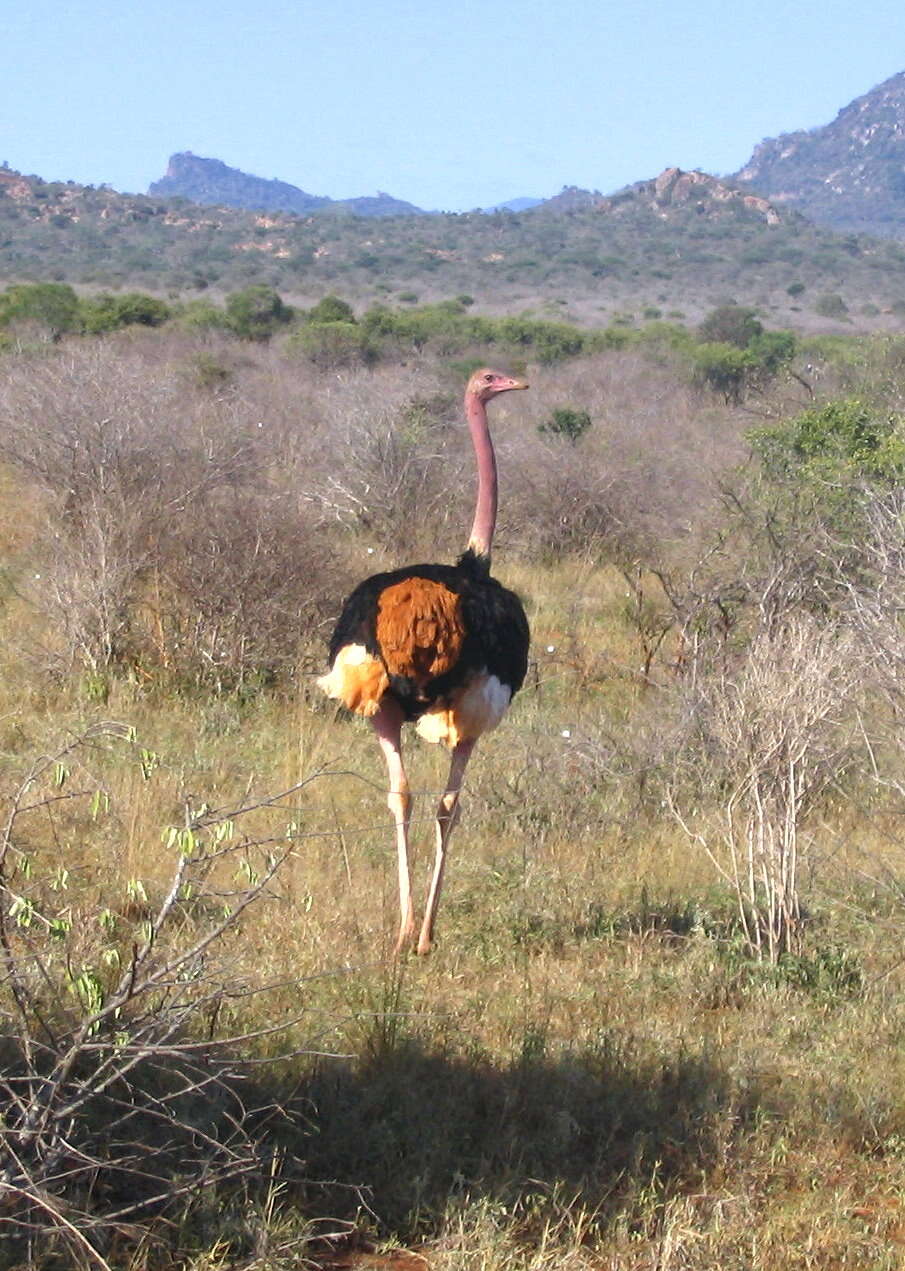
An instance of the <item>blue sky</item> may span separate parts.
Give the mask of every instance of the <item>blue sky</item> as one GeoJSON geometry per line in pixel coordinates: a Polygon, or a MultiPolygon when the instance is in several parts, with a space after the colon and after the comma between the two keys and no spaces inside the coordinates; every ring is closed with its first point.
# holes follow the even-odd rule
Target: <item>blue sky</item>
{"type": "Polygon", "coordinates": [[[740,168],[759,139],[828,122],[849,101],[905,67],[905,6],[901,0],[674,0],[659,4],[609,0],[383,0],[263,0],[0,0],[0,159],[25,172],[140,192],[162,174],[170,152],[188,150],[331,197],[374,194],[379,188],[426,208],[467,209],[523,195],[549,196],[568,183],[608,192],[673,164],[726,173],[740,168]]]}

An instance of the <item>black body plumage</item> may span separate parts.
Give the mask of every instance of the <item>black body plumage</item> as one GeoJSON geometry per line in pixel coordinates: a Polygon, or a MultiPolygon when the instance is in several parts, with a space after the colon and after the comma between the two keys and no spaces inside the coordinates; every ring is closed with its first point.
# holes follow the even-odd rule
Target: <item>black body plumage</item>
{"type": "Polygon", "coordinates": [[[436,702],[461,685],[474,673],[486,672],[515,694],[523,683],[527,671],[530,636],[527,617],[519,597],[491,577],[486,559],[469,550],[453,565],[432,563],[413,565],[373,575],[360,583],[345,601],[330,642],[329,654],[331,665],[344,645],[363,645],[369,654],[384,661],[377,635],[377,617],[382,592],[412,577],[438,583],[459,597],[465,636],[454,667],[419,687],[406,677],[390,675],[390,691],[411,721],[417,719],[436,702]]]}

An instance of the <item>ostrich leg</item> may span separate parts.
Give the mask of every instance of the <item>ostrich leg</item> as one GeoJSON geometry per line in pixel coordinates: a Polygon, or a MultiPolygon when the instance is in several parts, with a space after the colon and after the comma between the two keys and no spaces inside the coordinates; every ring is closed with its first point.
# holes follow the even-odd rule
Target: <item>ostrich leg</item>
{"type": "Polygon", "coordinates": [[[414,937],[415,925],[408,858],[408,835],[412,806],[412,800],[401,754],[401,732],[404,716],[401,708],[392,698],[385,698],[372,720],[387,766],[389,781],[388,806],[394,818],[396,833],[400,911],[400,927],[395,951],[397,956],[414,937]]]}
{"type": "Polygon", "coordinates": [[[434,870],[417,947],[418,955],[424,955],[431,951],[434,924],[440,897],[450,837],[459,819],[459,797],[463,782],[465,770],[475,745],[474,741],[461,742],[453,749],[449,774],[446,787],[437,809],[436,826],[436,854],[434,870]]]}

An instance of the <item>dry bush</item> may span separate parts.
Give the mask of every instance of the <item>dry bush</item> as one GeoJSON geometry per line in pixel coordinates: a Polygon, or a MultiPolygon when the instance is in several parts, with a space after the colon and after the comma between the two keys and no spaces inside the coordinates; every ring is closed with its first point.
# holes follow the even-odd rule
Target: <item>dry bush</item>
{"type": "MultiPolygon", "coordinates": [[[[490,421],[498,453],[500,480],[499,546],[524,556],[606,550],[620,559],[641,556],[661,562],[685,554],[684,542],[715,516],[719,504],[716,477],[740,459],[747,417],[712,406],[704,410],[694,390],[678,382],[676,369],[649,352],[615,351],[531,373],[532,390],[514,400],[502,399],[491,408],[490,421]],[[565,407],[587,409],[593,425],[577,443],[538,432],[553,410],[565,407]]],[[[309,467],[302,477],[304,491],[326,521],[391,546],[392,557],[403,561],[425,554],[448,558],[456,553],[470,523],[475,477],[458,388],[449,387],[440,367],[425,358],[402,365],[313,377],[310,369],[287,364],[280,373],[284,383],[305,375],[311,416],[309,467]]]]}
{"type": "Polygon", "coordinates": [[[451,558],[464,548],[469,513],[464,510],[474,498],[470,448],[458,401],[436,389],[436,377],[425,369],[396,368],[393,373],[381,372],[343,376],[327,386],[321,405],[324,419],[319,438],[323,443],[301,483],[304,495],[323,523],[363,537],[368,544],[385,546],[399,564],[419,556],[451,558]]]}
{"type": "Polygon", "coordinates": [[[237,390],[218,396],[186,382],[184,356],[175,362],[139,343],[108,340],[16,366],[0,398],[0,426],[6,430],[0,454],[44,493],[46,520],[33,556],[37,565],[29,597],[48,615],[63,664],[79,661],[96,671],[119,665],[140,666],[149,675],[157,665],[191,678],[210,671],[218,683],[236,683],[253,671],[286,671],[295,664],[301,644],[318,633],[331,583],[330,548],[291,489],[278,446],[285,429],[270,426],[237,390]]]}
{"type": "Polygon", "coordinates": [[[276,875],[291,851],[291,827],[280,841],[255,842],[241,832],[242,806],[214,815],[186,804],[180,822],[164,829],[162,882],[116,877],[107,858],[71,860],[71,835],[99,836],[118,817],[100,773],[110,755],[125,752],[148,781],[159,757],[135,744],[127,728],[106,722],[28,761],[0,790],[0,1015],[3,1019],[0,1080],[5,1113],[0,1124],[0,1193],[7,1241],[23,1252],[26,1238],[36,1266],[55,1249],[71,1265],[108,1267],[101,1252],[118,1233],[129,1242],[153,1241],[154,1220],[177,1221],[204,1201],[204,1188],[266,1177],[274,1165],[274,1146],[266,1140],[275,1111],[248,1054],[254,1039],[282,1035],[295,1021],[268,1022],[250,1030],[235,1023],[236,1000],[252,1001],[267,988],[256,968],[236,961],[235,938],[275,896],[276,875]]]}
{"type": "Polygon", "coordinates": [[[525,395],[524,410],[501,430],[501,534],[529,551],[602,550],[625,564],[639,558],[658,566],[688,562],[689,545],[699,541],[703,528],[715,523],[719,510],[718,478],[743,457],[742,433],[750,421],[739,412],[703,403],[697,393],[682,381],[677,368],[652,351],[623,350],[607,352],[547,370],[532,379],[532,392],[525,395]],[[580,409],[590,414],[591,426],[577,442],[537,434],[555,409],[580,409]]]}
{"type": "Polygon", "coordinates": [[[14,363],[0,398],[0,419],[3,429],[0,453],[58,501],[59,509],[77,524],[94,498],[118,500],[125,506],[149,497],[162,505],[160,515],[177,515],[229,472],[234,474],[250,461],[248,442],[235,427],[228,427],[222,412],[203,399],[191,399],[172,363],[152,364],[112,341],[69,346],[59,353],[14,363]]]}
{"type": "MultiPolygon", "coordinates": [[[[46,518],[35,553],[30,599],[47,615],[60,665],[131,666],[150,677],[159,669],[224,685],[291,667],[301,645],[308,648],[351,580],[343,559],[365,543],[393,564],[420,559],[454,559],[464,545],[474,501],[475,473],[458,390],[433,360],[323,373],[272,348],[241,346],[225,335],[146,332],[53,349],[40,358],[14,360],[0,400],[1,455],[43,493],[46,518]]],[[[682,557],[682,539],[707,519],[713,478],[736,455],[736,422],[718,413],[698,422],[690,389],[676,389],[675,373],[648,353],[621,351],[542,371],[530,393],[495,404],[490,417],[499,452],[501,484],[500,547],[528,559],[569,551],[610,555],[625,565],[682,557]],[[565,405],[587,409],[594,423],[578,444],[538,434],[538,424],[565,405]]]]}
{"type": "MultiPolygon", "coordinates": [[[[868,776],[875,790],[884,791],[884,801],[894,812],[891,834],[894,841],[900,841],[897,825],[905,792],[905,739],[901,724],[905,703],[905,523],[905,492],[899,489],[867,498],[865,505],[865,534],[856,545],[861,569],[843,572],[837,568],[831,581],[835,595],[841,595],[844,617],[851,627],[865,666],[865,692],[869,705],[863,714],[863,737],[869,753],[868,776]]],[[[875,859],[866,864],[867,874],[879,884],[881,890],[894,897],[897,909],[901,909],[903,891],[900,877],[875,859]]]]}
{"type": "Polygon", "coordinates": [[[751,421],[742,413],[714,406],[683,381],[682,371],[670,355],[652,349],[612,352],[569,364],[558,371],[553,389],[561,401],[588,410],[594,423],[587,440],[599,435],[597,456],[613,482],[613,498],[621,519],[635,536],[653,543],[673,544],[710,521],[719,508],[716,478],[739,462],[744,454],[743,433],[751,421]]]}
{"type": "Polygon", "coordinates": [[[800,948],[802,907],[799,892],[800,871],[812,841],[806,831],[808,819],[828,791],[837,787],[854,763],[857,750],[856,708],[863,678],[860,660],[851,634],[837,624],[791,613],[782,624],[762,627],[734,666],[723,659],[711,673],[696,676],[689,701],[691,733],[668,793],[671,808],[692,841],[701,847],[733,890],[748,952],[771,962],[800,948]],[[698,828],[694,811],[703,793],[721,807],[717,829],[698,828]]]}
{"type": "Polygon", "coordinates": [[[241,490],[217,491],[207,502],[203,518],[190,519],[173,528],[160,571],[161,586],[148,594],[146,604],[150,636],[164,665],[216,686],[241,685],[249,676],[286,677],[308,663],[335,605],[335,597],[344,580],[308,509],[291,495],[241,490]]]}
{"type": "Polygon", "coordinates": [[[877,684],[896,715],[900,714],[905,702],[905,632],[902,627],[902,617],[905,612],[905,493],[900,489],[868,498],[865,508],[866,535],[858,545],[862,568],[858,575],[850,571],[834,581],[843,583],[849,617],[868,652],[877,684]]]}
{"type": "Polygon", "coordinates": [[[595,556],[605,550],[612,553],[625,527],[620,522],[614,494],[614,479],[603,465],[582,446],[558,439],[548,440],[534,433],[510,443],[499,459],[505,482],[501,500],[500,539],[520,554],[530,557],[551,557],[575,551],[595,556]]]}

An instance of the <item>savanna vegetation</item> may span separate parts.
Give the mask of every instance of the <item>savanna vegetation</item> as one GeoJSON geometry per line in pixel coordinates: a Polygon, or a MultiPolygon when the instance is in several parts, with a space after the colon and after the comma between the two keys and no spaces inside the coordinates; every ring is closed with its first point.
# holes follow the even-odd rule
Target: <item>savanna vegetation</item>
{"type": "MultiPolygon", "coordinates": [[[[699,329],[651,320],[639,330],[474,315],[470,294],[442,304],[356,309],[334,296],[304,310],[257,283],[216,302],[82,294],[22,283],[0,295],[0,1089],[0,1265],[19,1268],[285,1268],[385,1263],[494,1271],[898,1268],[905,1236],[905,1106],[903,974],[905,757],[901,740],[905,526],[905,342],[900,336],[793,338],[740,306],[714,307],[699,329]],[[471,766],[434,955],[394,963],[395,863],[379,753],[364,722],[339,718],[312,685],[340,599],[363,574],[404,561],[455,557],[470,522],[474,479],[458,401],[469,369],[497,359],[527,373],[533,388],[494,409],[503,496],[494,572],[523,595],[534,630],[529,682],[471,766]]],[[[411,741],[419,890],[426,889],[432,811],[446,775],[444,755],[411,741]]]]}
{"type": "Polygon", "coordinates": [[[59,282],[90,289],[152,291],[164,301],[190,293],[219,295],[263,283],[308,306],[332,289],[352,299],[359,310],[379,302],[431,304],[467,292],[481,312],[501,315],[529,307],[543,315],[590,323],[640,323],[653,311],[697,321],[718,304],[742,296],[771,315],[773,325],[816,331],[838,327],[871,330],[896,326],[895,309],[905,304],[905,253],[899,243],[821,229],[793,212],[783,211],[773,225],[740,201],[701,185],[690,200],[659,206],[642,183],[604,201],[584,192],[564,192],[546,206],[523,212],[470,213],[374,218],[322,212],[308,216],[199,206],[184,199],[128,194],[0,170],[0,280],[7,282],[59,282]]]}

